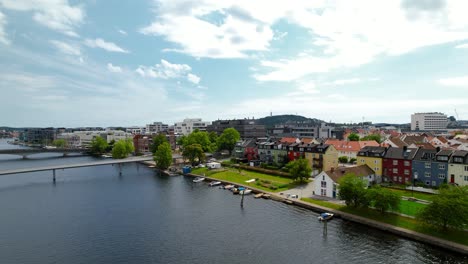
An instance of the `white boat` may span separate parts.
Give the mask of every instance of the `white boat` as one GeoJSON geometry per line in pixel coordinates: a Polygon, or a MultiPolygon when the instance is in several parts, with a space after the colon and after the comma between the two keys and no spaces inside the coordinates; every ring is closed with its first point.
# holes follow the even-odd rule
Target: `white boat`
{"type": "Polygon", "coordinates": [[[253,193],[252,192],[252,190],[248,189],[244,189],[246,190],[242,190],[238,193],[241,195],[243,194],[246,195],[253,193]]]}
{"type": "Polygon", "coordinates": [[[318,215],[318,220],[321,221],[327,221],[331,219],[334,215],[335,214],[329,213],[322,213],[322,215],[321,213],[319,217],[318,215]]]}
{"type": "Polygon", "coordinates": [[[209,186],[213,187],[214,186],[220,185],[222,183],[219,181],[213,181],[209,183],[209,186]]]}
{"type": "Polygon", "coordinates": [[[203,177],[195,177],[197,178],[193,179],[193,182],[196,183],[204,181],[206,179],[203,177]]]}
{"type": "Polygon", "coordinates": [[[234,188],[234,185],[226,185],[225,184],[224,189],[228,190],[232,190],[230,189],[234,188]]]}

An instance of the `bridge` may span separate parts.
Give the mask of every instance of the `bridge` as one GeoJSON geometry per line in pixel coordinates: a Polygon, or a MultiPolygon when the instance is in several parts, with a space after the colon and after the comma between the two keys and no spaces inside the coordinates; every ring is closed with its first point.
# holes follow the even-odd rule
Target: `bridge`
{"type": "Polygon", "coordinates": [[[60,170],[76,168],[85,167],[95,166],[110,165],[119,164],[119,173],[121,176],[121,164],[127,163],[149,161],[153,160],[153,156],[145,156],[143,157],[132,157],[124,159],[115,159],[91,162],[74,164],[62,165],[58,165],[42,167],[30,168],[19,169],[7,170],[0,171],[0,176],[15,174],[28,173],[32,172],[47,171],[53,171],[53,182],[57,181],[56,180],[56,170],[60,170]]]}
{"type": "Polygon", "coordinates": [[[1,154],[8,155],[18,155],[23,157],[23,159],[26,159],[28,155],[42,153],[62,153],[64,157],[65,156],[70,153],[82,153],[87,152],[87,149],[79,148],[30,148],[26,149],[4,149],[0,150],[0,156],[1,154]]]}

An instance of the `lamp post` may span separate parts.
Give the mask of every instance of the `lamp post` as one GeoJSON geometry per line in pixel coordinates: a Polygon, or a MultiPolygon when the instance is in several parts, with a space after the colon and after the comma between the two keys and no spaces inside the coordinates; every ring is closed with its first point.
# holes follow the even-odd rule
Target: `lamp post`
{"type": "Polygon", "coordinates": [[[412,195],[414,198],[414,189],[415,181],[416,181],[418,177],[418,173],[416,170],[413,175],[413,180],[412,191],[412,195]]]}

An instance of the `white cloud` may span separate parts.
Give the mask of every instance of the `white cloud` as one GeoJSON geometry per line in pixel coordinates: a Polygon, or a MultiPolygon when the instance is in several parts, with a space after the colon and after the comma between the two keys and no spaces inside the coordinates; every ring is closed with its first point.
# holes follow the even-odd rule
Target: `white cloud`
{"type": "Polygon", "coordinates": [[[86,39],[84,43],[86,45],[93,48],[100,48],[110,52],[114,52],[129,53],[129,51],[124,49],[120,47],[114,43],[110,42],[106,42],[106,41],[100,38],[96,38],[98,39],[86,39]]]}
{"type": "Polygon", "coordinates": [[[442,85],[447,86],[463,86],[468,87],[468,76],[463,76],[461,77],[457,77],[440,79],[438,82],[442,85]]]}
{"type": "Polygon", "coordinates": [[[126,36],[127,34],[127,32],[123,30],[118,30],[119,33],[126,36]]]}
{"type": "Polygon", "coordinates": [[[0,14],[0,43],[2,43],[6,45],[10,44],[10,40],[7,37],[7,33],[6,35],[5,29],[7,22],[6,17],[1,11],[0,14]]]}
{"type": "Polygon", "coordinates": [[[456,46],[455,48],[460,49],[467,49],[468,47],[468,43],[464,43],[466,44],[461,44],[456,46]]]}
{"type": "Polygon", "coordinates": [[[352,78],[350,79],[345,79],[333,80],[335,81],[324,83],[327,85],[332,85],[336,86],[349,84],[353,84],[358,83],[362,81],[360,78],[352,78]]]}
{"type": "Polygon", "coordinates": [[[162,59],[160,64],[156,64],[155,66],[146,66],[140,65],[135,71],[143,77],[147,77],[165,79],[172,79],[184,77],[188,80],[196,84],[200,81],[200,77],[190,73],[192,69],[189,65],[185,64],[173,64],[163,59],[162,59]]]}
{"type": "Polygon", "coordinates": [[[195,84],[198,84],[200,82],[201,78],[198,76],[190,73],[187,75],[187,79],[191,82],[195,84]]]}
{"type": "Polygon", "coordinates": [[[68,55],[78,56],[82,55],[81,54],[80,48],[71,44],[60,41],[55,40],[51,40],[50,43],[51,43],[61,52],[68,55]]]}
{"type": "Polygon", "coordinates": [[[77,37],[78,35],[75,31],[76,27],[83,23],[85,13],[81,6],[76,5],[74,6],[70,5],[67,0],[39,0],[29,1],[7,0],[0,0],[0,4],[7,9],[26,12],[29,11],[33,12],[33,19],[37,22],[53,30],[60,32],[69,36],[77,37]]]}
{"type": "Polygon", "coordinates": [[[121,67],[117,66],[112,65],[114,64],[109,63],[107,64],[107,68],[110,72],[117,73],[121,73],[122,71],[121,67]]]}

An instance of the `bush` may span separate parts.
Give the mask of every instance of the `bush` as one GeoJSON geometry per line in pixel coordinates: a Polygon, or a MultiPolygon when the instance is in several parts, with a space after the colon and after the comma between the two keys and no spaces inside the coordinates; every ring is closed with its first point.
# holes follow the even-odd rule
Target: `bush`
{"type": "Polygon", "coordinates": [[[348,157],[346,156],[342,156],[338,158],[338,161],[341,163],[348,163],[348,157]]]}
{"type": "Polygon", "coordinates": [[[269,188],[272,190],[276,190],[279,188],[277,186],[271,185],[269,188]]]}
{"type": "Polygon", "coordinates": [[[288,188],[289,186],[289,184],[281,184],[276,186],[279,188],[288,188]]]}
{"type": "Polygon", "coordinates": [[[351,158],[349,161],[349,163],[354,163],[358,160],[355,158],[351,158]]]}

